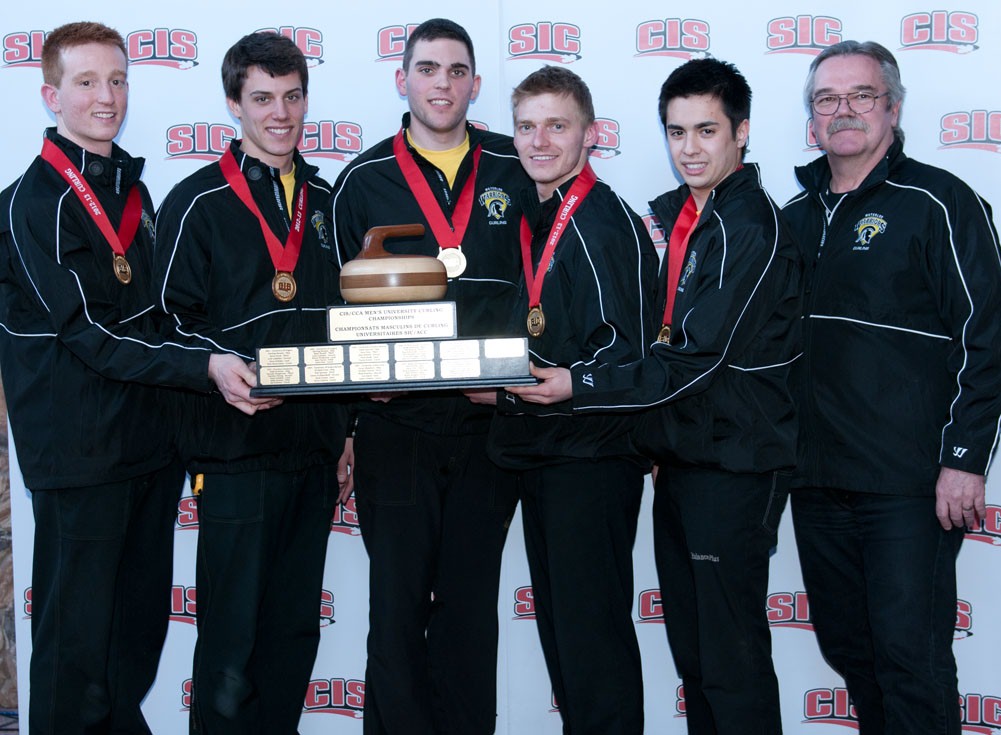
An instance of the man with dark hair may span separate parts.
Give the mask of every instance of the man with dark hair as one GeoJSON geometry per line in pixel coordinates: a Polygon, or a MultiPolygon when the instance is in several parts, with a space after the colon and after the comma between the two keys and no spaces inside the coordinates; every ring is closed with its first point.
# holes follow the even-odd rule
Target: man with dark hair
{"type": "Polygon", "coordinates": [[[662,87],[659,105],[674,168],[686,183],[650,203],[670,238],[656,291],[661,327],[648,357],[620,367],[583,362],[564,368],[538,368],[539,386],[510,390],[538,403],[569,401],[575,414],[648,409],[635,422],[633,438],[637,447],[657,462],[654,508],[654,545],[668,639],[684,688],[688,731],[694,735],[774,735],[781,732],[778,686],[771,658],[770,632],[765,614],[770,550],[774,547],[795,455],[796,419],[788,382],[789,364],[798,358],[801,263],[794,240],[762,185],[756,164],[742,164],[749,133],[750,88],[735,66],[715,59],[690,61],[673,71],[662,87]]]}
{"type": "MultiPolygon", "coordinates": [[[[370,560],[370,620],[364,732],[416,735],[438,732],[478,735],[495,732],[496,717],[497,594],[503,545],[517,500],[515,479],[492,464],[486,456],[486,437],[493,409],[472,403],[458,391],[380,396],[385,403],[366,402],[359,411],[354,444],[354,478],[361,531],[370,560]]],[[[447,299],[457,302],[459,336],[499,336],[505,332],[520,276],[517,239],[520,211],[512,196],[528,183],[508,137],[480,130],[467,122],[467,110],[480,88],[471,40],[463,28],[450,20],[433,19],[419,25],[407,38],[403,68],[396,70],[396,91],[407,98],[409,110],[397,135],[373,146],[340,173],[331,202],[338,260],[343,263],[359,254],[365,232],[373,226],[418,223],[426,225],[425,236],[393,239],[387,248],[395,253],[439,256],[448,265],[447,299]]]]}
{"type": "Polygon", "coordinates": [[[42,153],[0,197],[0,362],[21,471],[32,494],[35,534],[32,580],[32,646],[29,713],[31,733],[80,732],[150,733],[139,706],[154,680],[168,622],[174,528],[183,475],[174,444],[180,421],[176,396],[158,384],[209,391],[214,383],[232,404],[251,414],[261,406],[243,386],[254,375],[240,357],[213,353],[213,347],[169,338],[170,325],[153,313],[153,205],[140,177],[144,162],[114,144],[127,112],[128,92],[126,47],[120,33],[100,23],[82,22],[63,25],[49,33],[42,50],[42,97],[57,123],[45,132],[42,153]]]}
{"type": "Polygon", "coordinates": [[[1001,404],[1001,268],[990,206],[956,176],[906,157],[899,123],[904,92],[897,63],[889,50],[874,42],[846,41],[824,49],[812,62],[804,91],[811,126],[825,156],[795,171],[804,190],[784,207],[810,262],[804,329],[805,358],[798,365],[802,421],[799,465],[792,499],[793,517],[804,580],[821,651],[845,681],[858,715],[861,733],[958,734],[961,729],[956,663],[952,651],[956,606],[956,559],[966,527],[977,528],[985,516],[985,474],[996,446],[1001,404]]]}
{"type": "MultiPolygon", "coordinates": [[[[226,411],[215,396],[190,397],[181,448],[198,497],[199,525],[197,570],[198,634],[194,658],[191,732],[210,734],[295,733],[319,640],[318,610],[329,527],[337,497],[336,468],[346,430],[346,411],[335,401],[291,399],[252,420],[226,411]]],[[[234,140],[221,158],[180,182],[166,197],[158,216],[158,270],[163,308],[175,321],[178,333],[250,360],[257,346],[325,341],[325,307],[336,299],[324,207],[330,187],[297,151],[307,107],[307,69],[303,55],[292,41],[271,31],[247,35],[228,50],[222,67],[228,107],[241,124],[243,140],[234,140]]]]}
{"type": "MultiPolygon", "coordinates": [[[[640,735],[643,731],[643,687],[639,649],[632,618],[633,576],[632,558],[646,464],[629,446],[628,429],[633,417],[612,415],[579,417],[524,403],[511,392],[501,396],[491,433],[491,457],[503,467],[521,472],[522,511],[540,640],[565,731],[581,735],[640,735]],[[581,605],[580,591],[586,589],[596,603],[581,605]]],[[[639,360],[656,332],[651,301],[658,258],[641,220],[594,172],[587,161],[597,136],[591,95],[584,81],[567,68],[547,66],[529,75],[512,93],[514,140],[521,162],[536,185],[521,192],[525,215],[520,228],[524,272],[517,319],[527,331],[533,363],[554,366],[586,365],[591,369],[639,360]]]]}

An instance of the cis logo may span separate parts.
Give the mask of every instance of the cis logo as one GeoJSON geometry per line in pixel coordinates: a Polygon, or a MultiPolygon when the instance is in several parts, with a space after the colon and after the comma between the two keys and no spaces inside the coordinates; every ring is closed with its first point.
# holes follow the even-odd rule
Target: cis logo
{"type": "Polygon", "coordinates": [[[957,599],[957,607],[955,627],[954,640],[960,640],[972,636],[973,616],[973,608],[971,603],[965,600],[957,599]]]}
{"type": "Polygon", "coordinates": [[[24,619],[30,619],[32,614],[32,589],[30,586],[25,589],[23,595],[23,603],[24,619]]]}
{"type": "Polygon", "coordinates": [[[901,50],[926,49],[961,54],[969,53],[977,49],[979,19],[975,14],[959,11],[950,12],[939,10],[938,11],[913,13],[901,19],[901,50]]]}
{"type": "Polygon", "coordinates": [[[324,63],[323,54],[323,35],[321,31],[315,28],[287,26],[258,29],[260,31],[268,31],[280,34],[293,41],[306,58],[307,66],[312,67],[324,63]]]}
{"type": "Polygon", "coordinates": [[[356,499],[353,493],[344,504],[338,504],[335,509],[331,523],[330,532],[354,536],[360,535],[360,529],[358,517],[356,499]]]}
{"type": "Polygon", "coordinates": [[[590,151],[588,156],[600,159],[609,159],[621,154],[620,145],[620,127],[617,120],[605,118],[596,118],[595,123],[597,134],[597,141],[590,151]]]}
{"type": "Polygon", "coordinates": [[[333,593],[325,589],[321,589],[320,616],[320,628],[327,627],[335,623],[334,615],[335,611],[334,602],[334,597],[333,593]]]}
{"type": "Polygon", "coordinates": [[[9,33],[3,36],[2,43],[2,57],[4,66],[12,67],[16,66],[31,68],[41,68],[41,52],[46,35],[46,31],[34,30],[32,31],[18,31],[9,33]]]}
{"type": "Polygon", "coordinates": [[[847,689],[843,688],[819,688],[807,691],[804,695],[804,723],[817,723],[837,725],[858,729],[858,722],[856,710],[850,699],[847,689]]]}
{"type": "Polygon", "coordinates": [[[544,21],[534,24],[528,23],[514,26],[509,29],[509,59],[534,59],[564,63],[570,63],[581,58],[580,27],[569,23],[544,21]]]}
{"type": "Polygon", "coordinates": [[[232,125],[216,123],[197,122],[189,124],[180,124],[172,126],[166,130],[167,144],[167,160],[178,159],[193,159],[214,161],[225,152],[230,141],[237,137],[237,131],[232,125]]]}
{"type": "Polygon", "coordinates": [[[650,589],[640,592],[637,605],[638,615],[637,623],[646,624],[663,624],[664,620],[663,613],[662,595],[660,589],[650,589]]]}
{"type": "Polygon", "coordinates": [[[969,529],[965,535],[966,539],[990,544],[996,546],[1001,546],[1001,506],[991,505],[986,505],[986,516],[978,529],[969,529]]]}
{"type": "Polygon", "coordinates": [[[181,711],[190,711],[192,699],[192,695],[193,683],[192,679],[186,679],[181,684],[181,711]]]}
{"type": "Polygon", "coordinates": [[[515,590],[514,595],[515,600],[514,605],[514,615],[513,620],[534,620],[536,616],[533,587],[529,586],[523,586],[515,590]]]}
{"type": "Polygon", "coordinates": [[[648,210],[648,213],[643,216],[642,219],[649,235],[655,246],[659,250],[665,249],[667,244],[667,233],[660,221],[653,213],[648,210]]]}
{"type": "Polygon", "coordinates": [[[130,64],[168,66],[180,69],[190,69],[197,65],[197,36],[193,31],[179,29],[157,28],[138,30],[128,34],[125,40],[130,64]]]}
{"type": "Polygon", "coordinates": [[[766,616],[771,628],[793,628],[812,631],[814,628],[810,617],[809,602],[806,592],[802,591],[794,592],[780,592],[769,595],[766,604],[766,616]]]}
{"type": "Polygon", "coordinates": [[[406,42],[410,35],[418,24],[408,24],[406,25],[392,25],[379,29],[377,36],[377,61],[402,61],[406,42]]]}
{"type": "Polygon", "coordinates": [[[337,678],[311,680],[308,685],[303,706],[303,713],[315,713],[334,714],[358,719],[362,718],[365,695],[365,682],[360,680],[337,678]]]}
{"type": "Polygon", "coordinates": [[[175,529],[180,530],[197,530],[198,526],[198,516],[197,501],[195,497],[191,495],[181,496],[178,505],[178,510],[175,529]]]}
{"type": "Polygon", "coordinates": [[[674,715],[675,718],[686,718],[687,714],[687,710],[684,689],[684,685],[678,685],[676,692],[675,714],[674,715]]]}
{"type": "Polygon", "coordinates": [[[767,54],[782,53],[797,53],[817,55],[826,47],[833,45],[843,40],[841,34],[843,27],[841,20],[832,17],[801,15],[794,17],[781,17],[770,20],[767,25],[768,36],[766,42],[767,54]]]}
{"type": "MultiPolygon", "coordinates": [[[[989,152],[1001,152],[1001,111],[972,110],[948,113],[941,118],[940,144],[939,149],[958,148],[981,150],[989,152]]],[[[988,506],[988,519],[991,514],[991,506],[988,506]]],[[[1001,524],[994,523],[995,530],[1001,524]]]]}
{"type": "Polygon", "coordinates": [[[196,624],[196,588],[192,586],[187,587],[179,585],[174,585],[171,589],[171,608],[169,618],[170,621],[187,623],[192,625],[196,624]]]}
{"type": "Polygon", "coordinates": [[[687,59],[707,58],[710,45],[710,24],[704,20],[694,19],[669,18],[648,20],[639,24],[636,29],[636,56],[666,56],[687,59]]]}

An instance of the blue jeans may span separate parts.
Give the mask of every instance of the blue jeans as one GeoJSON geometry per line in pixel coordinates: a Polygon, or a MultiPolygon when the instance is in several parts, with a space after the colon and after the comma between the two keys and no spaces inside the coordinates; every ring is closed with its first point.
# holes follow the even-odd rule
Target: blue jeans
{"type": "Polygon", "coordinates": [[[793,517],[803,576],[820,648],[831,666],[843,677],[856,708],[862,735],[960,735],[960,715],[956,665],[952,650],[956,608],[955,560],[965,531],[961,528],[944,531],[936,520],[934,496],[914,497],[811,488],[792,492],[793,517]]]}

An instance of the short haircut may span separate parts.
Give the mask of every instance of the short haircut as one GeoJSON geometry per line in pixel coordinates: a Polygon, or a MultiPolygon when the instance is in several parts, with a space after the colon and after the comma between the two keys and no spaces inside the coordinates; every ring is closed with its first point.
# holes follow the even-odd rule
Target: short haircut
{"type": "Polygon", "coordinates": [[[531,73],[513,90],[511,100],[513,110],[524,99],[549,93],[554,95],[568,97],[576,103],[585,125],[589,125],[595,121],[595,113],[591,93],[585,82],[575,73],[564,67],[547,65],[531,73]]]}
{"type": "Polygon", "coordinates": [[[61,53],[65,49],[85,44],[96,43],[115,47],[121,50],[127,61],[128,57],[126,45],[120,33],[114,29],[100,23],[84,21],[65,24],[58,27],[48,34],[43,45],[41,63],[44,82],[55,87],[61,85],[63,70],[61,53]]]}
{"type": "Polygon", "coordinates": [[[405,44],[402,65],[404,72],[409,71],[409,67],[413,57],[415,45],[420,41],[432,41],[440,39],[445,39],[459,41],[465,45],[469,55],[471,70],[475,75],[476,66],[473,43],[468,33],[463,27],[451,20],[442,18],[434,18],[425,21],[416,27],[409,35],[405,44]]]}
{"type": "MultiPolygon", "coordinates": [[[[906,90],[902,83],[898,64],[892,53],[882,45],[873,41],[860,42],[855,40],[846,40],[825,48],[811,63],[804,87],[804,102],[809,115],[813,117],[812,100],[814,95],[816,72],[822,62],[832,57],[857,55],[866,56],[874,60],[880,67],[882,78],[887,90],[887,109],[904,101],[906,90]]],[[[903,139],[903,131],[896,125],[893,132],[903,139]]]]}
{"type": "Polygon", "coordinates": [[[308,71],[306,61],[302,52],[291,39],[272,31],[263,31],[246,35],[238,41],[227,51],[222,64],[222,78],[225,94],[228,99],[239,102],[249,69],[255,66],[261,69],[272,77],[285,76],[297,72],[300,78],[303,96],[308,96],[308,71]]]}
{"type": "Polygon", "coordinates": [[[733,64],[713,58],[690,60],[674,70],[663,84],[660,91],[658,107],[661,123],[666,126],[666,113],[669,102],[676,98],[707,95],[719,99],[722,104],[724,113],[731,123],[731,133],[735,140],[739,123],[749,119],[752,93],[749,85],[745,78],[733,64]]]}

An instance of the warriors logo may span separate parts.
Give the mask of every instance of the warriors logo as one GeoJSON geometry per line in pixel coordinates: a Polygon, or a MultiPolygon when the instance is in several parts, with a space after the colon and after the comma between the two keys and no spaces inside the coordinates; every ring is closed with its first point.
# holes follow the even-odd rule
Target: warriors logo
{"type": "Polygon", "coordinates": [[[141,225],[143,226],[151,240],[151,241],[155,241],[155,226],[152,217],[143,209],[141,216],[141,225]]]}
{"type": "Polygon", "coordinates": [[[687,60],[708,57],[710,45],[710,27],[707,21],[694,19],[669,18],[648,20],[639,24],[636,29],[636,56],[668,56],[687,60]]]}
{"type": "Polygon", "coordinates": [[[852,250],[861,251],[868,251],[872,240],[875,236],[884,232],[888,226],[882,215],[874,213],[867,213],[863,218],[856,223],[854,230],[857,234],[856,245],[852,250]]]}
{"type": "Polygon", "coordinates": [[[488,220],[488,224],[495,225],[506,224],[505,214],[506,210],[512,203],[511,197],[499,187],[488,187],[478,198],[479,205],[486,209],[488,220]]]}
{"type": "Polygon", "coordinates": [[[912,50],[917,49],[943,51],[948,53],[965,54],[977,50],[978,32],[978,18],[975,14],[959,11],[952,12],[941,10],[929,12],[917,12],[904,17],[901,21],[901,50],[912,50]]]}
{"type": "Polygon", "coordinates": [[[1001,111],[973,110],[948,113],[941,118],[940,144],[939,149],[963,148],[1001,153],[1001,111]]]}
{"type": "Polygon", "coordinates": [[[678,291],[683,292],[687,281],[690,276],[694,274],[697,263],[697,251],[693,250],[690,254],[688,261],[685,266],[681,275],[678,285],[678,291]]]}
{"type": "Polygon", "coordinates": [[[769,54],[782,53],[796,53],[817,55],[825,48],[842,41],[841,33],[843,26],[841,20],[832,17],[801,15],[794,17],[779,17],[768,22],[766,44],[769,54]]]}
{"type": "Polygon", "coordinates": [[[330,249],[329,234],[329,230],[326,224],[323,212],[316,210],[309,220],[316,232],[322,248],[328,250],[330,249]]]}

